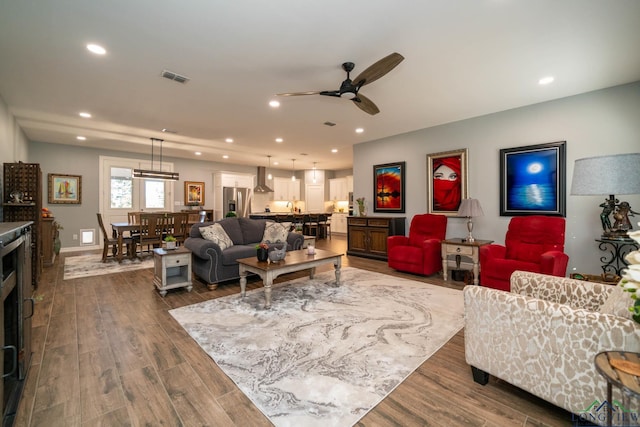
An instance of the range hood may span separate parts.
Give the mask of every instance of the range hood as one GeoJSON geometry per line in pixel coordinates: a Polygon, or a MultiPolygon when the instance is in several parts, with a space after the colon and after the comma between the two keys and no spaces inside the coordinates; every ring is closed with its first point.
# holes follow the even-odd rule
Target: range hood
{"type": "Polygon", "coordinates": [[[257,169],[257,184],[253,191],[256,193],[263,193],[274,192],[271,188],[266,185],[266,167],[260,166],[257,169]]]}

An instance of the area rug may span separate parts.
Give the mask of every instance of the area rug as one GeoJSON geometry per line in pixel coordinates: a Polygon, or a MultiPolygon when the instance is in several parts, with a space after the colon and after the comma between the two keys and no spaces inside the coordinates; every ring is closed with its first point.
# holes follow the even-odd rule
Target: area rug
{"type": "Polygon", "coordinates": [[[145,255],[132,260],[126,258],[120,263],[114,259],[109,259],[103,264],[101,255],[82,255],[78,256],[66,257],[64,267],[64,280],[124,272],[141,269],[153,268],[153,257],[150,255],[145,255]]]}
{"type": "Polygon", "coordinates": [[[242,298],[237,294],[171,310],[171,314],[275,426],[352,426],[463,327],[463,297],[460,291],[353,268],[343,268],[340,287],[335,285],[334,271],[318,274],[314,279],[302,278],[274,286],[271,309],[264,309],[264,289],[255,289],[242,298]]]}

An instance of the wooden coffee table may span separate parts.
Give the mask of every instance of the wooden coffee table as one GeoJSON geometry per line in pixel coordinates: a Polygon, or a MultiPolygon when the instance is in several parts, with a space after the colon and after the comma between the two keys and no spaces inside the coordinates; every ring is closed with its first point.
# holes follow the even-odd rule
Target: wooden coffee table
{"type": "Polygon", "coordinates": [[[335,269],[336,285],[340,285],[341,254],[336,253],[324,250],[316,249],[315,254],[309,255],[306,250],[300,250],[287,252],[285,259],[276,263],[272,263],[268,261],[262,262],[258,261],[256,256],[246,258],[238,259],[240,276],[241,296],[244,297],[246,292],[246,278],[248,273],[254,273],[260,276],[263,281],[265,296],[265,308],[270,308],[271,304],[271,288],[274,279],[282,274],[310,269],[310,278],[314,277],[316,267],[325,264],[333,264],[335,269]]]}

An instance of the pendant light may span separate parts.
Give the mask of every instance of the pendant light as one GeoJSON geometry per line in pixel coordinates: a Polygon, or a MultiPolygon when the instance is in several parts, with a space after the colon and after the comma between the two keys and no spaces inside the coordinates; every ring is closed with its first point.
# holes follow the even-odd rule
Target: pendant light
{"type": "Polygon", "coordinates": [[[313,183],[315,184],[317,182],[316,177],[316,162],[313,162],[313,183]]]}
{"type": "Polygon", "coordinates": [[[296,180],[295,175],[295,159],[292,159],[292,173],[291,180],[294,181],[296,180]]]}
{"type": "Polygon", "coordinates": [[[164,180],[179,180],[179,174],[176,172],[166,171],[162,171],[162,144],[164,140],[155,138],[150,138],[152,147],[151,150],[151,170],[139,169],[133,169],[133,178],[142,178],[164,180]],[[154,158],[154,146],[156,142],[159,142],[160,147],[159,170],[153,170],[154,158]]]}
{"type": "MultiPolygon", "coordinates": [[[[271,165],[270,161],[271,157],[271,155],[266,156],[268,157],[268,167],[270,170],[271,165]]],[[[269,172],[267,176],[268,181],[269,180],[272,180],[273,178],[272,174],[269,172]]]]}

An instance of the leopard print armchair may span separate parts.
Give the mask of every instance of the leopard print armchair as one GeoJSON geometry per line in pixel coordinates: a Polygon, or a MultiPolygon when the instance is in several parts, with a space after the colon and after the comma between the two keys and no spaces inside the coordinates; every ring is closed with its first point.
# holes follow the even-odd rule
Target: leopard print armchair
{"type": "MultiPolygon", "coordinates": [[[[511,292],[478,286],[465,286],[464,291],[465,317],[465,359],[472,368],[474,381],[486,385],[490,374],[580,416],[596,400],[603,402],[607,399],[605,379],[595,370],[594,358],[598,352],[621,350],[640,353],[640,325],[622,313],[608,314],[600,310],[608,298],[621,289],[615,286],[520,271],[515,271],[510,280],[511,292]]],[[[639,399],[631,399],[633,407],[638,413],[639,399]]],[[[621,400],[619,393],[614,386],[613,399],[621,400]]]]}

